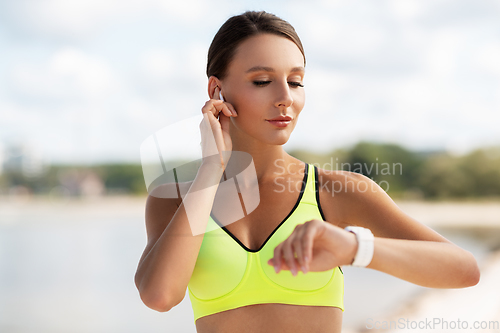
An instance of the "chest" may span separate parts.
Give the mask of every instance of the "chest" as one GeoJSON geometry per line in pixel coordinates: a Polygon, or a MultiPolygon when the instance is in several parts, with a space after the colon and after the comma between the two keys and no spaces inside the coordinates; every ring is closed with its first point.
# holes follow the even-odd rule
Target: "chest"
{"type": "Polygon", "coordinates": [[[285,190],[279,183],[270,183],[259,186],[259,203],[254,209],[245,211],[243,217],[237,220],[230,214],[225,214],[226,211],[211,215],[219,224],[223,226],[230,236],[241,243],[246,250],[256,251],[261,248],[264,244],[277,229],[292,213],[299,203],[303,190],[300,186],[302,182],[294,180],[288,180],[288,184],[294,184],[285,190]]]}
{"type": "Polygon", "coordinates": [[[317,204],[313,183],[309,178],[298,191],[275,193],[271,191],[262,191],[261,202],[255,210],[238,220],[224,226],[216,219],[217,215],[212,212],[212,218],[208,220],[207,228],[189,285],[190,292],[196,316],[212,313],[212,307],[231,309],[246,304],[279,303],[299,304],[330,303],[336,298],[340,284],[341,274],[336,274],[333,270],[321,272],[311,272],[294,276],[288,271],[283,271],[277,274],[267,262],[273,255],[275,247],[289,237],[297,225],[301,224],[313,219],[321,219],[321,213],[317,204]],[[303,293],[320,289],[325,300],[318,299],[313,302],[310,294],[303,293]],[[321,289],[328,285],[327,289],[321,289]]]}

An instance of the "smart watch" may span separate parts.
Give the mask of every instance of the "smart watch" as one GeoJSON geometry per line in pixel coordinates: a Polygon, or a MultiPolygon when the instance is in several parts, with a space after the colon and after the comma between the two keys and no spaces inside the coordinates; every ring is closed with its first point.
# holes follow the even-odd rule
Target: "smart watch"
{"type": "Polygon", "coordinates": [[[357,252],[351,265],[357,267],[365,267],[369,265],[373,257],[374,249],[374,237],[370,229],[365,228],[361,227],[352,226],[348,226],[344,230],[354,233],[356,237],[358,243],[358,247],[357,252]]]}

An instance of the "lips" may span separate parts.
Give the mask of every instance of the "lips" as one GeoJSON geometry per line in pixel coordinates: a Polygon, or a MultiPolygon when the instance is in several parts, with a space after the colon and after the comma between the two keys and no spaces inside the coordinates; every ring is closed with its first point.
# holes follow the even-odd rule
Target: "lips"
{"type": "Polygon", "coordinates": [[[281,116],[276,118],[265,120],[268,122],[273,125],[277,127],[286,127],[291,122],[292,118],[288,116],[281,116]]]}
{"type": "Polygon", "coordinates": [[[268,121],[288,121],[292,120],[292,118],[288,116],[280,116],[272,119],[268,119],[268,121]]]}

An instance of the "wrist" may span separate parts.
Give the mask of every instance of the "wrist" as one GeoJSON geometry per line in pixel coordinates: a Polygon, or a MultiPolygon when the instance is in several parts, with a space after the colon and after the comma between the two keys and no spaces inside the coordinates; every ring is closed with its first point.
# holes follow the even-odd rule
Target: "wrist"
{"type": "Polygon", "coordinates": [[[213,164],[202,164],[199,168],[196,176],[192,186],[196,185],[192,190],[199,190],[216,185],[217,185],[221,182],[223,174],[224,174],[224,170],[221,166],[213,164]]]}
{"type": "Polygon", "coordinates": [[[347,259],[348,263],[345,265],[352,265],[353,261],[354,262],[356,254],[358,250],[358,247],[359,245],[355,234],[349,231],[347,235],[350,242],[348,243],[352,245],[348,247],[350,248],[350,250],[348,254],[347,259]]]}
{"type": "Polygon", "coordinates": [[[207,162],[203,162],[200,167],[199,170],[199,172],[207,172],[214,173],[222,175],[225,170],[224,166],[223,166],[220,164],[207,162]]]}

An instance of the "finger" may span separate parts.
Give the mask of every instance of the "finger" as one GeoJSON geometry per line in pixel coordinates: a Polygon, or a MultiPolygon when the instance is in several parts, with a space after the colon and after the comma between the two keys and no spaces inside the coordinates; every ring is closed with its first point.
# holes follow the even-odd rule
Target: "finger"
{"type": "Polygon", "coordinates": [[[281,248],[283,243],[282,243],[275,247],[273,257],[273,265],[275,269],[276,273],[279,273],[281,269],[281,248]]]}
{"type": "Polygon", "coordinates": [[[216,85],[214,92],[214,96],[213,94],[212,99],[216,100],[220,100],[219,96],[220,92],[220,88],[217,86],[216,85]]]}
{"type": "Polygon", "coordinates": [[[233,116],[233,112],[234,108],[230,109],[227,103],[219,99],[209,100],[213,106],[214,110],[215,109],[214,113],[215,117],[220,116],[221,113],[226,116],[229,117],[233,116]]]}
{"type": "Polygon", "coordinates": [[[310,263],[312,259],[313,255],[313,248],[316,229],[315,228],[311,223],[307,223],[304,227],[304,233],[302,238],[303,256],[304,267],[305,267],[308,272],[310,269],[310,263]]]}
{"type": "Polygon", "coordinates": [[[213,114],[215,118],[218,118],[221,111],[227,116],[231,116],[231,112],[227,106],[226,104],[225,106],[224,101],[211,99],[212,100],[207,101],[203,107],[202,108],[202,113],[209,113],[209,112],[213,114]]]}
{"type": "Polygon", "coordinates": [[[303,242],[304,254],[304,261],[306,269],[309,270],[310,268],[310,263],[312,259],[313,253],[313,249],[314,239],[319,229],[319,228],[315,223],[314,225],[314,221],[310,221],[305,223],[304,228],[303,242]]]}
{"type": "Polygon", "coordinates": [[[282,249],[283,255],[284,260],[287,265],[289,268],[293,276],[295,276],[297,272],[297,270],[295,262],[295,258],[292,246],[292,241],[293,243],[295,235],[293,232],[292,234],[288,239],[284,241],[282,249]]]}
{"type": "Polygon", "coordinates": [[[294,266],[298,271],[298,266],[305,274],[305,269],[303,263],[303,252],[300,238],[296,237],[292,243],[291,245],[292,249],[292,253],[294,254],[294,266]]]}
{"type": "Polygon", "coordinates": [[[232,104],[231,104],[227,102],[225,102],[225,105],[228,106],[228,107],[232,113],[232,115],[233,117],[238,116],[238,115],[235,109],[232,104]]]}
{"type": "Polygon", "coordinates": [[[221,90],[219,86],[216,86],[215,90],[214,91],[214,95],[212,99],[215,100],[222,100],[223,102],[222,106],[223,105],[225,105],[228,109],[230,113],[230,115],[228,115],[225,111],[224,113],[228,116],[237,116],[236,110],[234,108],[230,103],[228,103],[220,98],[221,96],[221,90]]]}
{"type": "Polygon", "coordinates": [[[215,106],[214,104],[214,100],[210,100],[206,102],[202,108],[202,113],[212,113],[212,114],[216,119],[218,116],[218,111],[215,106]]]}
{"type": "MultiPolygon", "coordinates": [[[[221,109],[220,109],[225,116],[229,117],[233,116],[233,111],[229,108],[228,103],[222,102],[221,100],[222,104],[220,106],[221,109]]],[[[217,101],[219,101],[218,99],[217,101]]]]}
{"type": "Polygon", "coordinates": [[[294,239],[294,240],[292,244],[294,253],[296,254],[296,260],[301,269],[304,274],[307,273],[306,265],[305,262],[304,258],[306,249],[304,239],[306,227],[304,225],[300,225],[300,227],[297,231],[297,235],[294,239]]]}
{"type": "Polygon", "coordinates": [[[200,124],[201,142],[203,155],[204,157],[208,156],[217,155],[218,151],[216,141],[216,135],[214,135],[214,129],[218,120],[210,113],[212,112],[203,113],[203,118],[200,124]]]}
{"type": "Polygon", "coordinates": [[[222,131],[224,132],[222,133],[229,133],[229,125],[230,127],[229,117],[222,115],[219,119],[222,131]]]}

